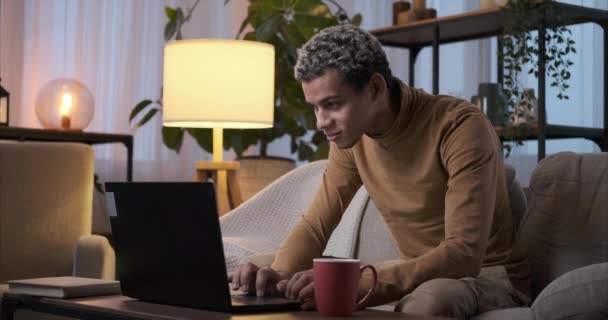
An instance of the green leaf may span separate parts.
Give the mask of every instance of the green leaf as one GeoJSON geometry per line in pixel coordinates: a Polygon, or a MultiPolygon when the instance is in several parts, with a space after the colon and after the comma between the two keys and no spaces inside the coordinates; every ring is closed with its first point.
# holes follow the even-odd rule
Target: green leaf
{"type": "Polygon", "coordinates": [[[243,152],[245,149],[243,142],[242,136],[237,134],[233,134],[230,138],[231,145],[233,150],[234,150],[238,157],[241,157],[243,152]]]}
{"type": "Polygon", "coordinates": [[[199,146],[204,150],[210,153],[214,152],[213,151],[212,138],[212,129],[192,128],[187,128],[186,130],[190,136],[194,138],[199,146]]]}
{"type": "Polygon", "coordinates": [[[176,17],[176,10],[173,8],[166,6],[165,7],[165,14],[169,20],[170,21],[175,21],[176,17]]]}
{"type": "Polygon", "coordinates": [[[322,131],[318,130],[320,131],[316,131],[311,140],[315,145],[319,145],[324,142],[328,142],[327,141],[325,134],[322,131]]]}
{"type": "Polygon", "coordinates": [[[313,160],[318,160],[327,159],[329,154],[329,143],[326,141],[322,142],[324,143],[319,144],[313,156],[313,160]]]}
{"type": "Polygon", "coordinates": [[[148,99],[147,99],[140,101],[133,109],[130,114],[129,121],[130,122],[136,117],[139,112],[140,112],[146,107],[151,104],[152,104],[152,101],[148,99]]]}
{"type": "Polygon", "coordinates": [[[180,26],[184,21],[184,14],[182,8],[177,8],[176,11],[175,20],[180,26]]]}
{"type": "Polygon", "coordinates": [[[163,142],[169,149],[174,150],[177,154],[180,151],[183,140],[184,129],[175,127],[162,127],[162,132],[163,142]]]}
{"type": "Polygon", "coordinates": [[[333,16],[329,8],[320,0],[295,0],[294,7],[293,5],[293,10],[297,13],[303,14],[320,16],[328,18],[334,17],[333,16]]]}
{"type": "Polygon", "coordinates": [[[320,30],[333,24],[333,19],[320,16],[313,15],[301,13],[295,13],[294,16],[294,22],[298,27],[302,29],[304,28],[320,30]]]}
{"type": "Polygon", "coordinates": [[[311,161],[314,157],[314,152],[312,148],[307,144],[305,142],[301,141],[298,147],[298,159],[301,161],[308,160],[306,161],[311,161]]]}
{"type": "Polygon", "coordinates": [[[360,26],[362,22],[362,18],[361,14],[357,14],[351,19],[351,23],[356,26],[360,26]]]}
{"type": "Polygon", "coordinates": [[[150,110],[146,113],[135,127],[136,129],[142,126],[148,122],[155,114],[159,112],[159,109],[157,108],[153,108],[155,109],[150,110]]]}
{"type": "Polygon", "coordinates": [[[297,139],[293,136],[291,136],[291,145],[290,152],[292,153],[296,152],[297,148],[297,139]]]}
{"type": "Polygon", "coordinates": [[[304,45],[307,40],[297,26],[293,23],[288,23],[281,25],[281,32],[287,42],[290,46],[295,48],[299,48],[304,45]]]}
{"type": "Polygon", "coordinates": [[[256,30],[256,36],[257,40],[265,42],[269,41],[273,37],[275,36],[277,32],[283,21],[282,15],[276,14],[270,17],[261,24],[256,30]]]}
{"type": "MultiPolygon", "coordinates": [[[[247,16],[242,22],[236,37],[238,39],[246,27],[249,23],[250,19],[250,16],[247,16]]],[[[230,0],[225,0],[228,1],[230,0]]]]}
{"type": "Polygon", "coordinates": [[[248,33],[242,38],[245,40],[255,41],[257,40],[256,37],[256,32],[252,31],[248,33]]]}
{"type": "Polygon", "coordinates": [[[166,42],[170,41],[173,37],[177,30],[177,22],[174,20],[170,20],[165,26],[164,34],[165,40],[166,42]]]}

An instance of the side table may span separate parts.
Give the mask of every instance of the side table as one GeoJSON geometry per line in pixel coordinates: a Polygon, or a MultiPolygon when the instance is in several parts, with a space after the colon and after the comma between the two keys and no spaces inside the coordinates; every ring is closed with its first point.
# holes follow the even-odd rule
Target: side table
{"type": "Polygon", "coordinates": [[[196,161],[196,170],[195,181],[211,181],[215,182],[215,189],[217,202],[218,212],[220,216],[240,205],[243,202],[239,184],[238,173],[240,166],[239,162],[235,161],[224,161],[220,162],[206,161],[196,161]]]}
{"type": "Polygon", "coordinates": [[[24,141],[71,142],[91,144],[120,143],[126,147],[127,151],[127,181],[132,181],[133,169],[133,136],[126,134],[116,134],[100,133],[80,131],[73,131],[51,130],[30,128],[12,127],[0,127],[0,139],[24,141]]]}

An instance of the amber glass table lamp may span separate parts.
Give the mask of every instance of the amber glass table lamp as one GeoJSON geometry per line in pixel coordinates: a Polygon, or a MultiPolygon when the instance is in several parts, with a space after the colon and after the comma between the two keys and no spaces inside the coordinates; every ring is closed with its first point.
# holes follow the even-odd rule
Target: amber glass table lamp
{"type": "Polygon", "coordinates": [[[219,214],[223,214],[242,202],[238,185],[238,161],[223,161],[223,128],[252,129],[273,127],[274,105],[274,47],[265,43],[241,40],[193,39],[172,42],[166,45],[164,55],[163,110],[163,126],[190,128],[213,128],[213,162],[198,161],[196,180],[203,181],[210,177],[215,180],[219,214]]]}

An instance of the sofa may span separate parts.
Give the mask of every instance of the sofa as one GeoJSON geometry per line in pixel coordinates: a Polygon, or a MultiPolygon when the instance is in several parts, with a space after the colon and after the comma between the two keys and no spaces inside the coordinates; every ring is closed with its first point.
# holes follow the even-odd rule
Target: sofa
{"type": "MultiPolygon", "coordinates": [[[[115,263],[114,252],[106,238],[91,234],[92,226],[92,216],[94,164],[93,148],[89,145],[73,143],[35,142],[16,143],[12,142],[0,142],[0,300],[7,287],[5,281],[16,279],[71,275],[94,278],[115,279],[115,263]]],[[[30,311],[19,311],[16,315],[15,319],[45,319],[46,317],[30,311]]]]}
{"type": "MultiPolygon", "coordinates": [[[[529,307],[497,310],[478,315],[476,319],[608,319],[608,153],[579,154],[564,152],[543,159],[534,170],[529,187],[525,193],[516,179],[514,169],[506,165],[505,171],[513,217],[519,227],[519,239],[529,253],[533,302],[529,307]]],[[[320,181],[326,162],[318,161],[300,167],[279,179],[252,198],[220,219],[224,238],[224,247],[229,271],[241,263],[251,262],[261,267],[271,263],[280,244],[305,211],[320,181]]],[[[341,222],[330,238],[325,255],[360,259],[364,262],[371,263],[398,258],[398,253],[390,234],[376,207],[362,187],[347,209],[341,222]]],[[[376,307],[383,310],[393,310],[394,304],[376,307]]]]}

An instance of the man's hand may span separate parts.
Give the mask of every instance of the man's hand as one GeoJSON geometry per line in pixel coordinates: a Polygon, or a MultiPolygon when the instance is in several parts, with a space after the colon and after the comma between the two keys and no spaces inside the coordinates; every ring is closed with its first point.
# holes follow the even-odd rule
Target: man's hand
{"type": "Polygon", "coordinates": [[[296,273],[288,280],[282,280],[277,285],[277,289],[281,292],[289,299],[296,300],[300,303],[303,310],[313,309],[316,305],[314,294],[313,269],[308,270],[296,273]]]}
{"type": "Polygon", "coordinates": [[[282,280],[289,279],[289,274],[282,272],[278,272],[268,267],[260,268],[251,263],[247,263],[238,266],[232,274],[229,274],[229,279],[231,282],[231,288],[234,290],[240,290],[249,294],[255,294],[257,296],[279,296],[281,293],[277,291],[277,283],[282,280]]]}
{"type": "MultiPolygon", "coordinates": [[[[314,289],[313,269],[308,270],[296,273],[289,279],[285,279],[278,282],[277,287],[278,291],[282,293],[289,299],[296,300],[300,303],[303,310],[308,310],[316,307],[316,303],[314,289]]],[[[357,301],[359,301],[369,292],[369,288],[365,288],[361,284],[358,289],[357,301]]]]}

